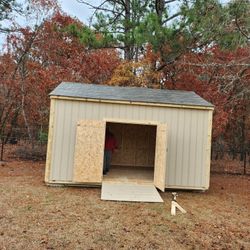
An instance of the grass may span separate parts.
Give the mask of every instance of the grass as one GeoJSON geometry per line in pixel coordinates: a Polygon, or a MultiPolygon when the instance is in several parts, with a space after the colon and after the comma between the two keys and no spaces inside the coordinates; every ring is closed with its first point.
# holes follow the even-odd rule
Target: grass
{"type": "Polygon", "coordinates": [[[167,192],[162,195],[165,203],[139,203],[100,201],[100,188],[58,188],[45,186],[43,182],[44,174],[44,162],[23,162],[13,161],[0,168],[0,226],[0,249],[7,249],[250,249],[249,213],[250,203],[248,195],[250,184],[249,176],[211,175],[211,188],[206,193],[180,192],[177,201],[187,210],[187,214],[178,214],[174,217],[170,215],[171,193],[167,192]]]}

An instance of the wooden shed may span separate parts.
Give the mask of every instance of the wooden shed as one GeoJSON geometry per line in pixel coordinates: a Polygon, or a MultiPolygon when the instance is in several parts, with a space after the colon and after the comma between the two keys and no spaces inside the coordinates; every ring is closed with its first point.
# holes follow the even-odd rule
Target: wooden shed
{"type": "Polygon", "coordinates": [[[211,136],[213,105],[193,92],[187,91],[165,90],[131,87],[117,87],[92,84],[71,83],[63,82],[50,93],[51,102],[48,145],[45,178],[46,184],[81,185],[101,185],[105,178],[110,178],[122,180],[135,179],[142,182],[151,182],[159,189],[163,191],[167,188],[178,189],[192,189],[205,190],[209,188],[210,166],[211,136]],[[118,141],[118,150],[113,154],[110,173],[103,177],[103,164],[105,135],[106,127],[110,129],[118,141]]]}

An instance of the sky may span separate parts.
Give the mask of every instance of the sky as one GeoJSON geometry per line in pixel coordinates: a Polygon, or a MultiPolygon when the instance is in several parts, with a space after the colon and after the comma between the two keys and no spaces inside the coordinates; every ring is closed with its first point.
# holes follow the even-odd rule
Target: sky
{"type": "MultiPolygon", "coordinates": [[[[81,21],[87,25],[89,24],[89,20],[93,12],[93,10],[89,7],[85,5],[82,3],[77,2],[77,0],[58,0],[59,3],[63,11],[69,15],[73,17],[76,17],[81,21]]],[[[0,50],[4,43],[5,37],[5,35],[0,33],[0,50]]],[[[88,0],[88,2],[94,5],[99,5],[97,4],[101,2],[101,0],[88,0]]],[[[24,18],[18,18],[18,22],[22,25],[22,24],[25,25],[25,21],[26,22],[24,18]]],[[[21,3],[25,1],[26,0],[20,0],[17,2],[21,3]]]]}
{"type": "MultiPolygon", "coordinates": [[[[87,6],[82,3],[80,3],[76,0],[58,0],[59,3],[63,11],[69,15],[73,17],[76,17],[85,24],[87,25],[89,24],[89,20],[94,10],[87,6]]],[[[101,0],[88,0],[89,3],[95,5],[95,6],[101,3],[103,1],[101,0]]],[[[0,51],[4,41],[4,35],[0,33],[0,51]]],[[[230,0],[221,0],[220,2],[224,4],[228,2],[230,0]]],[[[17,2],[21,3],[25,2],[25,0],[18,0],[17,2]]],[[[19,23],[25,23],[25,21],[21,19],[20,18],[19,23]]]]}
{"type": "MultiPolygon", "coordinates": [[[[93,12],[93,10],[89,7],[85,5],[82,3],[77,2],[77,0],[59,0],[59,4],[61,5],[63,11],[72,16],[72,17],[76,17],[84,23],[87,24],[89,23],[89,19],[91,16],[93,12]]],[[[94,5],[99,5],[97,4],[101,2],[100,0],[89,0],[88,2],[94,5]]]]}
{"type": "MultiPolygon", "coordinates": [[[[74,17],[75,16],[79,19],[86,24],[88,24],[88,20],[93,12],[94,11],[89,8],[91,7],[88,7],[82,3],[77,2],[77,0],[61,0],[57,1],[59,2],[63,10],[64,11],[74,17]]],[[[103,1],[99,0],[87,0],[89,3],[95,5],[95,6],[101,3],[103,1]]],[[[223,4],[226,4],[229,0],[221,0],[219,1],[223,4]]]]}

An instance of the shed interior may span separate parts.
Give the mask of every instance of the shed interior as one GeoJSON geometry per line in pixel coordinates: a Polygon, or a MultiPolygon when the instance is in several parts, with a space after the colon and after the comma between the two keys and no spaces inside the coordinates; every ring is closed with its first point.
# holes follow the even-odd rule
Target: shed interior
{"type": "Polygon", "coordinates": [[[114,136],[117,142],[117,148],[113,154],[111,162],[110,170],[107,175],[104,176],[104,180],[142,182],[148,182],[152,183],[154,178],[154,164],[155,158],[156,136],[156,126],[154,125],[130,124],[126,123],[107,122],[106,126],[109,130],[114,136]]]}

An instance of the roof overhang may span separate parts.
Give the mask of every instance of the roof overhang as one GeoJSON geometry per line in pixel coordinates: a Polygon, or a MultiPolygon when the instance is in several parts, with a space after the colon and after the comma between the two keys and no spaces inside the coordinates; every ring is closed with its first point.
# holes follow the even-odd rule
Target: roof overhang
{"type": "Polygon", "coordinates": [[[208,110],[214,110],[214,107],[203,106],[195,105],[190,105],[176,104],[158,103],[142,102],[118,100],[97,99],[87,98],[59,96],[52,95],[51,94],[50,99],[60,100],[73,101],[90,102],[99,103],[118,104],[131,105],[144,106],[161,107],[174,108],[189,109],[208,110]]]}

